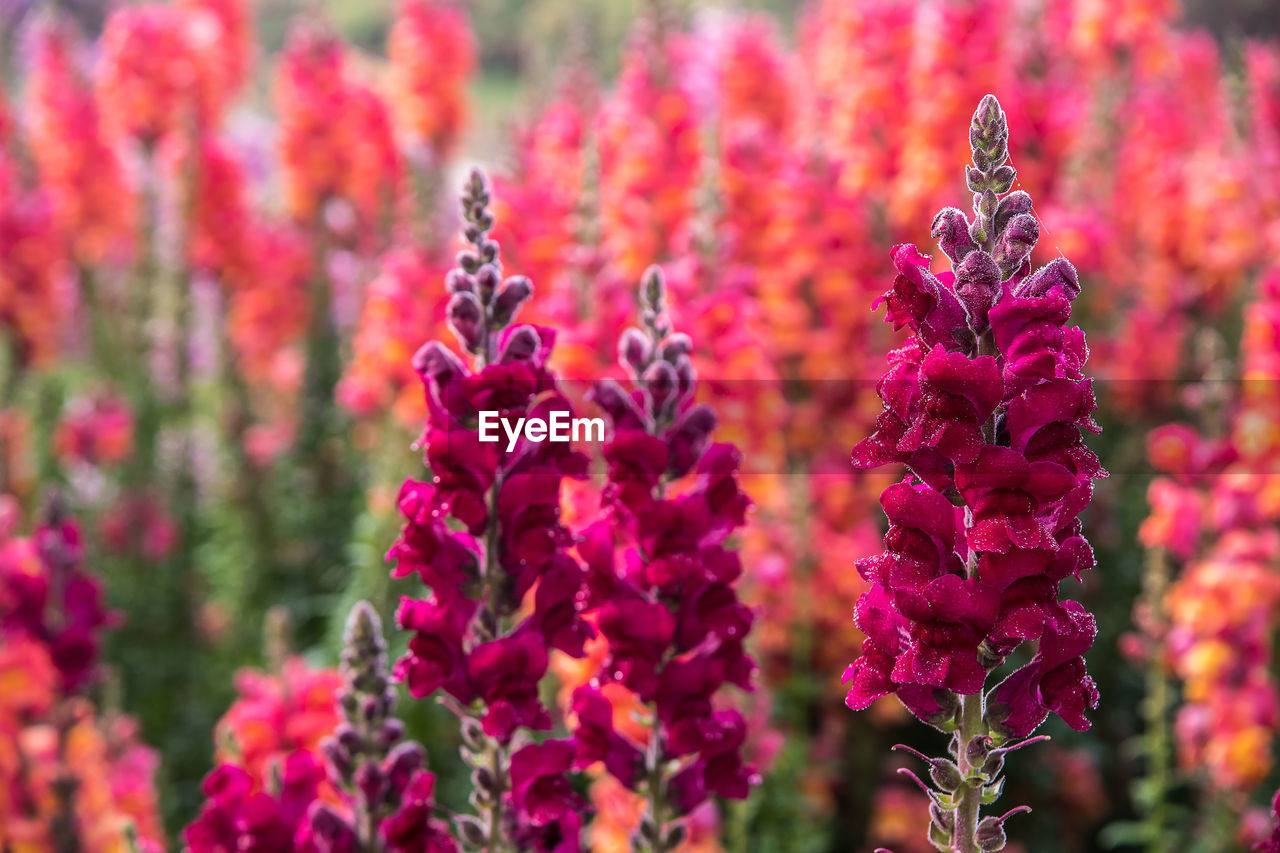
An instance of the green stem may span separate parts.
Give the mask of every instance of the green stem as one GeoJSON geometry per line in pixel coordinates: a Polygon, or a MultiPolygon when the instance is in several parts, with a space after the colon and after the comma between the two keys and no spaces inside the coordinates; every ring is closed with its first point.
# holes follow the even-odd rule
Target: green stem
{"type": "Polygon", "coordinates": [[[970,763],[968,758],[969,746],[974,740],[988,735],[983,718],[983,692],[961,696],[958,761],[960,772],[965,781],[956,793],[954,847],[955,853],[981,853],[976,837],[983,785],[979,779],[981,768],[970,763]]]}
{"type": "Polygon", "coordinates": [[[652,837],[641,836],[648,845],[649,853],[667,853],[666,840],[667,834],[664,822],[663,808],[666,791],[665,779],[661,762],[661,748],[659,733],[655,724],[646,751],[646,766],[648,770],[648,799],[646,818],[652,829],[652,837]]]}
{"type": "MultiPolygon", "coordinates": [[[[1172,701],[1170,681],[1159,654],[1153,652],[1146,669],[1146,696],[1143,704],[1147,774],[1139,805],[1145,811],[1144,820],[1148,831],[1147,850],[1151,853],[1161,853],[1169,848],[1167,798],[1172,782],[1171,748],[1168,716],[1172,701]]],[[[1164,602],[1170,579],[1170,567],[1168,557],[1162,549],[1151,549],[1147,555],[1143,598],[1149,610],[1156,642],[1161,642],[1164,629],[1164,602]]]]}
{"type": "Polygon", "coordinates": [[[490,741],[490,770],[493,780],[493,802],[489,809],[488,846],[489,853],[501,853],[507,849],[503,833],[502,821],[503,817],[503,797],[507,787],[507,782],[503,758],[504,747],[494,739],[490,741]]]}

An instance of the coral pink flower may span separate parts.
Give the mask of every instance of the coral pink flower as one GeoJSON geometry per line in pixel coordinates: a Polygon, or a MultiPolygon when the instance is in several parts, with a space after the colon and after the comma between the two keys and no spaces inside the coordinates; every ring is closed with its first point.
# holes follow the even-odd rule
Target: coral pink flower
{"type": "Polygon", "coordinates": [[[426,145],[436,161],[447,159],[465,126],[467,118],[466,87],[476,66],[476,44],[465,10],[447,0],[401,0],[388,39],[388,53],[392,69],[392,102],[397,118],[412,136],[426,145]]]}

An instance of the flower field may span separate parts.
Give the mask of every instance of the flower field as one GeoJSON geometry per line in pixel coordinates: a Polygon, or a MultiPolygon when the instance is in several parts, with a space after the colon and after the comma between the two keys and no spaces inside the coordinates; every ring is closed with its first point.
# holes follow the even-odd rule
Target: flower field
{"type": "Polygon", "coordinates": [[[351,37],[330,9],[233,0],[9,5],[0,14],[0,853],[524,853],[1248,851],[1280,852],[1280,433],[1280,40],[1205,30],[1169,0],[815,0],[789,14],[662,0],[645,3],[615,43],[584,25],[544,69],[520,65],[515,102],[494,109],[491,7],[451,0],[395,0],[377,40],[351,37]]]}

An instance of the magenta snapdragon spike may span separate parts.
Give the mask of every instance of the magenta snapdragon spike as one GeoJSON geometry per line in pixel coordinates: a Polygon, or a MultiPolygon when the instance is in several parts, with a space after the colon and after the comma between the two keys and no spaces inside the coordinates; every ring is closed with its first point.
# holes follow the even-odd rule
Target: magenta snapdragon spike
{"type": "Polygon", "coordinates": [[[480,429],[481,412],[508,426],[528,417],[550,422],[554,413],[573,414],[547,364],[556,336],[550,328],[510,324],[533,290],[526,277],[503,277],[498,244],[487,236],[494,223],[487,184],[478,171],[473,172],[463,194],[464,235],[471,246],[458,254],[458,267],[447,276],[449,326],[472,359],[470,366],[442,344],[429,342],[413,358],[426,391],[430,419],[424,439],[431,482],[406,481],[398,503],[407,523],[388,556],[396,561],[395,577],[416,573],[432,593],[425,599],[403,598],[397,617],[400,627],[414,633],[405,656],[396,665],[395,674],[418,699],[440,691],[461,719],[465,755],[473,768],[475,818],[458,821],[462,841],[469,849],[509,850],[518,834],[523,848],[577,849],[578,840],[555,809],[527,794],[556,786],[552,748],[528,746],[512,755],[516,733],[551,729],[551,718],[538,692],[552,648],[580,658],[595,629],[582,619],[580,597],[585,571],[566,551],[574,539],[559,520],[561,480],[586,476],[586,458],[567,443],[531,440],[526,431],[515,440],[485,441],[480,429]],[[531,592],[533,612],[521,619],[517,613],[531,592]]]}
{"type": "Polygon", "coordinates": [[[611,422],[612,435],[604,450],[609,476],[603,497],[610,517],[585,529],[578,549],[588,567],[588,600],[610,650],[598,676],[574,693],[576,767],[600,763],[627,788],[646,794],[648,806],[632,848],[663,853],[678,847],[685,831],[680,819],[712,795],[744,800],[757,776],[741,755],[748,727],[740,711],[721,708],[715,699],[728,683],[750,691],[755,666],[743,645],[754,615],[739,599],[735,588],[743,567],[726,539],[743,524],[750,502],[737,485],[738,453],[734,446],[709,441],[717,420],[709,407],[694,402],[696,383],[689,336],[672,331],[665,313],[665,288],[661,272],[652,267],[640,288],[642,328],[628,328],[620,340],[619,358],[634,380],[630,392],[612,381],[597,382],[591,394],[611,422]],[[646,746],[634,743],[614,728],[612,710],[599,685],[612,681],[622,685],[650,710],[652,729],[646,746]]]}
{"type": "Polygon", "coordinates": [[[309,751],[299,750],[286,757],[269,790],[256,790],[251,774],[236,764],[224,763],[204,780],[206,802],[197,818],[183,833],[190,853],[220,853],[235,850],[269,853],[457,853],[458,848],[445,821],[436,815],[433,775],[426,769],[426,754],[419,743],[404,740],[404,726],[394,715],[396,692],[390,681],[381,622],[370,604],[360,601],[353,608],[347,620],[341,663],[344,684],[336,698],[344,719],[321,745],[322,763],[309,751]],[[339,793],[340,803],[330,803],[320,796],[326,776],[339,793]]]}
{"type": "Polygon", "coordinates": [[[344,686],[337,699],[345,720],[320,744],[330,779],[345,795],[348,809],[340,810],[319,801],[309,809],[307,830],[321,849],[395,853],[426,850],[444,853],[457,850],[446,823],[432,814],[434,778],[426,769],[426,753],[418,742],[403,740],[405,726],[393,715],[397,693],[390,681],[380,620],[370,604],[360,601],[352,609],[347,622],[341,664],[344,686]]]}
{"type": "Polygon", "coordinates": [[[120,615],[107,610],[101,579],[85,570],[83,562],[84,553],[78,526],[66,512],[60,500],[55,497],[50,502],[43,519],[33,532],[32,540],[43,571],[36,573],[23,571],[0,572],[0,594],[7,606],[0,610],[0,628],[28,636],[45,644],[59,675],[62,690],[67,696],[91,688],[101,676],[99,661],[102,630],[119,625],[120,615]]]}
{"type": "Polygon", "coordinates": [[[885,297],[889,321],[914,333],[904,346],[892,352],[877,391],[885,404],[873,434],[853,448],[853,463],[860,468],[903,463],[911,475],[884,491],[881,502],[889,523],[884,552],[857,564],[870,586],[857,605],[856,622],[866,636],[862,657],[846,670],[847,705],[857,710],[892,692],[920,719],[953,735],[950,759],[931,760],[931,841],[940,850],[971,853],[1004,849],[1004,816],[980,818],[980,808],[998,797],[1004,754],[1054,713],[1078,731],[1090,726],[1084,712],[1098,704],[1098,692],[1082,660],[1096,633],[1094,618],[1077,602],[1060,600],[1060,582],[1095,565],[1078,517],[1092,496],[1094,479],[1106,475],[1081,432],[1098,430],[1091,381],[1083,373],[1087,351],[1082,330],[1067,325],[1080,286],[1075,268],[1062,257],[1032,272],[1029,258],[1040,233],[1028,194],[1011,190],[1016,175],[1007,158],[1008,123],[997,100],[989,95],[979,104],[969,132],[974,161],[966,172],[976,218],[950,207],[937,214],[932,231],[953,269],[934,275],[930,258],[908,244],[892,250],[898,276],[885,297]],[[1029,640],[1038,644],[1031,661],[992,686],[993,675],[1015,648],[1029,640]]]}

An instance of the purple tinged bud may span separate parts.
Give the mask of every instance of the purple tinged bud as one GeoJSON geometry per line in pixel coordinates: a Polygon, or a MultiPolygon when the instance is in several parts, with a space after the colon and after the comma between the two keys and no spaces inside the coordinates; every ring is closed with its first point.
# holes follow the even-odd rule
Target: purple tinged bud
{"type": "Polygon", "coordinates": [[[674,362],[678,383],[678,398],[682,400],[688,397],[692,392],[696,384],[696,372],[691,359],[686,356],[682,356],[674,362]]]}
{"type": "Polygon", "coordinates": [[[970,326],[977,335],[983,333],[991,326],[987,315],[1001,293],[1001,272],[994,259],[987,252],[971,251],[955,269],[955,290],[968,315],[970,326]]]}
{"type": "Polygon", "coordinates": [[[469,292],[456,292],[450,299],[447,310],[447,322],[450,329],[468,351],[475,352],[479,349],[483,336],[481,305],[474,294],[469,292]]]}
{"type": "MultiPolygon", "coordinates": [[[[986,187],[986,176],[980,169],[970,166],[966,166],[966,182],[968,189],[976,194],[981,194],[986,187]]],[[[979,150],[975,154],[975,162],[979,158],[985,160],[985,156],[979,150]]],[[[983,163],[979,163],[980,168],[983,163]]]]}
{"type": "Polygon", "coordinates": [[[1000,200],[994,219],[994,227],[997,235],[1003,232],[1013,217],[1019,214],[1028,214],[1032,212],[1033,206],[1033,201],[1030,195],[1021,189],[1009,194],[1000,200]]]}
{"type": "Polygon", "coordinates": [[[983,97],[975,111],[974,123],[982,127],[988,127],[1003,117],[1003,111],[996,97],[992,94],[988,94],[983,97]]]}
{"type": "Polygon", "coordinates": [[[374,806],[381,803],[388,789],[388,776],[376,762],[366,762],[357,769],[355,776],[355,786],[360,793],[365,803],[374,806]]]}
{"type": "Polygon", "coordinates": [[[986,817],[979,822],[975,835],[975,839],[983,853],[995,853],[1004,849],[1008,842],[1001,818],[991,817],[986,817]]]}
{"type": "Polygon", "coordinates": [[[378,733],[378,740],[381,746],[385,749],[389,748],[400,742],[405,737],[405,727],[402,721],[396,718],[391,718],[384,721],[378,733]]]}
{"type": "Polygon", "coordinates": [[[541,340],[535,328],[527,325],[516,327],[508,336],[499,357],[499,363],[511,363],[531,360],[541,347],[541,340]]]}
{"type": "Polygon", "coordinates": [[[930,761],[930,778],[938,788],[949,793],[957,791],[963,783],[963,778],[956,764],[946,759],[938,758],[930,761]]]}
{"type": "Polygon", "coordinates": [[[678,362],[680,357],[691,355],[693,347],[691,338],[686,333],[679,332],[669,335],[662,344],[661,358],[674,364],[678,362]]]}
{"type": "Polygon", "coordinates": [[[351,753],[340,744],[335,738],[329,737],[321,741],[320,750],[326,761],[331,779],[338,784],[344,784],[350,777],[354,770],[354,765],[350,757],[351,753]]]}
{"type": "Polygon", "coordinates": [[[327,804],[317,801],[311,805],[308,816],[311,833],[324,843],[324,850],[341,850],[354,849],[357,839],[353,828],[336,812],[327,804]]]}
{"type": "Polygon", "coordinates": [[[342,722],[335,728],[333,736],[341,747],[351,753],[358,753],[362,750],[364,745],[362,736],[350,723],[342,722]]]}
{"type": "Polygon", "coordinates": [[[397,797],[405,789],[414,774],[425,766],[425,754],[423,748],[415,741],[406,741],[395,747],[388,755],[385,762],[386,772],[390,788],[397,797]]]}
{"type": "Polygon", "coordinates": [[[1039,238],[1040,231],[1038,222],[1033,214],[1025,213],[1013,216],[999,236],[999,244],[996,250],[996,259],[1005,273],[1010,273],[1020,267],[1034,248],[1039,238]]]}
{"type": "Polygon", "coordinates": [[[1011,166],[1006,164],[998,167],[991,175],[989,181],[989,188],[993,191],[999,194],[1008,192],[1011,188],[1016,177],[1016,170],[1011,166]]]}
{"type": "Polygon", "coordinates": [[[465,292],[470,293],[474,292],[476,288],[476,279],[461,269],[456,268],[450,270],[446,276],[446,289],[451,293],[465,292]]]}
{"type": "Polygon", "coordinates": [[[641,298],[641,306],[657,315],[661,313],[663,309],[666,289],[664,275],[660,267],[653,265],[646,270],[642,277],[641,298]]]}
{"type": "Polygon", "coordinates": [[[711,432],[715,429],[717,421],[714,413],[707,405],[698,405],[687,410],[665,436],[669,450],[669,464],[667,474],[673,478],[680,478],[693,469],[705,451],[711,432]]]}
{"type": "Polygon", "coordinates": [[[948,835],[954,833],[954,812],[945,810],[935,801],[930,800],[929,810],[932,824],[940,830],[948,835]]]}
{"type": "Polygon", "coordinates": [[[456,265],[462,269],[465,273],[473,274],[477,273],[481,265],[480,257],[473,251],[469,249],[463,249],[458,252],[455,257],[456,265]]]}
{"type": "Polygon", "coordinates": [[[605,412],[614,428],[647,428],[651,422],[649,417],[640,407],[635,399],[613,380],[607,379],[595,382],[587,398],[605,412]]]}
{"type": "Polygon", "coordinates": [[[1070,301],[1075,299],[1082,292],[1077,271],[1070,261],[1064,258],[1056,258],[1030,275],[1019,284],[1012,294],[1017,297],[1030,298],[1054,295],[1061,296],[1070,301]]]}
{"type": "Polygon", "coordinates": [[[982,736],[973,738],[968,744],[965,751],[967,763],[971,766],[977,766],[983,764],[991,753],[992,745],[991,737],[982,736]]]}
{"type": "Polygon", "coordinates": [[[646,395],[649,399],[651,410],[656,417],[661,417],[676,401],[679,384],[679,379],[674,367],[666,361],[656,361],[645,370],[642,379],[646,395]]]}
{"type": "Polygon", "coordinates": [[[500,327],[505,327],[513,320],[522,304],[532,295],[533,290],[531,281],[526,276],[514,276],[506,280],[493,303],[492,310],[492,316],[495,323],[500,327]]]}
{"type": "Polygon", "coordinates": [[[957,208],[949,207],[942,210],[936,215],[931,227],[931,235],[937,242],[941,250],[952,260],[953,264],[958,264],[977,247],[969,231],[969,223],[965,214],[957,208]]]}
{"type": "Polygon", "coordinates": [[[476,849],[482,849],[489,846],[488,831],[479,818],[469,815],[454,815],[454,822],[460,837],[467,846],[476,849]]]}
{"type": "Polygon", "coordinates": [[[491,300],[500,283],[500,276],[497,268],[491,264],[486,264],[479,269],[474,278],[479,296],[483,304],[488,304],[491,300]]]}
{"type": "Polygon", "coordinates": [[[465,375],[467,371],[461,360],[439,341],[430,341],[418,349],[412,360],[413,369],[425,380],[438,387],[448,384],[452,379],[465,375]]]}
{"type": "Polygon", "coordinates": [[[460,724],[460,733],[463,744],[469,749],[479,751],[484,747],[485,737],[481,724],[472,717],[464,717],[460,724]]]}
{"type": "Polygon", "coordinates": [[[643,331],[634,327],[629,327],[623,331],[619,341],[618,351],[620,363],[635,376],[640,375],[648,364],[652,357],[652,344],[643,331]]]}

